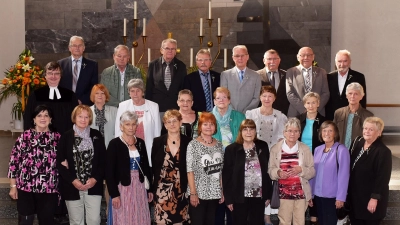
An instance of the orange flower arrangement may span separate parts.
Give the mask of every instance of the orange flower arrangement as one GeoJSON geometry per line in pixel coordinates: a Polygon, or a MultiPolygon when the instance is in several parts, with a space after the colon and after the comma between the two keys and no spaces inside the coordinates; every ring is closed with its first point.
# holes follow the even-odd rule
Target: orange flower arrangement
{"type": "Polygon", "coordinates": [[[0,85],[0,104],[4,101],[11,96],[17,96],[18,102],[14,104],[12,111],[12,115],[16,118],[20,118],[25,109],[26,102],[30,92],[39,88],[46,85],[46,80],[42,75],[44,71],[42,68],[34,63],[34,59],[30,50],[26,49],[19,55],[17,63],[13,66],[6,70],[5,77],[2,81],[0,85]]]}

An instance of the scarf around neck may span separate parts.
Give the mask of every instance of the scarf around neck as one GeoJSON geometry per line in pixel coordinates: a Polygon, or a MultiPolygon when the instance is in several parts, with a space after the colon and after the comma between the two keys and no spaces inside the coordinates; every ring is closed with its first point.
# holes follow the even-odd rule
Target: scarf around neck
{"type": "Polygon", "coordinates": [[[227,110],[224,116],[221,116],[216,106],[215,105],[212,111],[212,114],[215,116],[219,126],[225,126],[229,125],[230,119],[230,115],[232,111],[232,107],[233,106],[229,105],[227,110]]]}
{"type": "Polygon", "coordinates": [[[93,149],[93,143],[90,137],[90,126],[88,126],[82,131],[81,131],[77,128],[75,124],[73,125],[73,129],[75,132],[75,134],[79,136],[82,140],[78,146],[77,145],[78,151],[85,151],[91,149],[93,149]]]}

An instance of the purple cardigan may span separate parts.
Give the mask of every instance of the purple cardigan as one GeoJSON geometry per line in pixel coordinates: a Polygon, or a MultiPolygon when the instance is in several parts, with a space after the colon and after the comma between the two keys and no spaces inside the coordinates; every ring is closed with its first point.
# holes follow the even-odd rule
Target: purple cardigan
{"type": "MultiPolygon", "coordinates": [[[[349,150],[342,144],[335,142],[328,154],[324,164],[323,174],[322,181],[322,196],[318,197],[335,198],[340,201],[346,201],[347,192],[350,173],[350,159],[349,150]],[[339,172],[337,171],[336,154],[336,149],[339,152],[337,157],[339,166],[339,172]],[[336,147],[340,144],[339,148],[336,147]]],[[[314,164],[316,175],[310,182],[312,190],[312,195],[315,196],[315,185],[317,178],[318,172],[319,172],[318,168],[321,163],[323,152],[325,148],[325,144],[315,147],[314,158],[314,164]]]]}

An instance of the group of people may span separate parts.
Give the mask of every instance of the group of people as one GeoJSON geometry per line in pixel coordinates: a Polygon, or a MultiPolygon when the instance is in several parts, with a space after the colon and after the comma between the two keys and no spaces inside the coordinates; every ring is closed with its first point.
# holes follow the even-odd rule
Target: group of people
{"type": "Polygon", "coordinates": [[[246,67],[249,57],[246,46],[238,45],[232,49],[235,67],[220,74],[210,69],[212,61],[210,52],[202,48],[196,55],[197,71],[186,75],[186,65],[176,58],[177,41],[170,39],[163,40],[160,50],[162,56],[149,64],[146,82],[142,78],[139,69],[129,64],[129,48],[119,44],[114,51],[114,65],[105,69],[98,83],[97,63],[82,56],[85,48],[83,38],[74,35],[69,42],[71,57],[46,64],[45,71],[47,86],[34,91],[29,97],[24,116],[25,130],[17,140],[11,152],[8,176],[10,180],[10,196],[17,201],[19,224],[32,224],[36,213],[40,224],[54,224],[54,216],[65,201],[70,225],[100,225],[100,210],[103,193],[107,202],[107,224],[192,224],[196,225],[249,224],[272,224],[270,214],[277,214],[281,225],[304,224],[306,208],[310,208],[312,224],[334,225],[338,221],[336,210],[349,204],[351,224],[378,224],[385,217],[388,199],[388,187],[391,171],[391,152],[380,140],[384,126],[384,122],[366,109],[365,79],[362,74],[350,69],[350,52],[342,50],[337,53],[335,60],[338,70],[327,75],[324,69],[313,66],[314,54],[310,47],[301,48],[297,56],[300,65],[286,71],[279,69],[280,60],[278,52],[269,49],[264,56],[265,69],[254,71],[246,67]],[[270,206],[271,197],[276,194],[280,198],[280,208],[270,206]],[[273,181],[277,186],[277,192],[273,188],[273,181]]]}

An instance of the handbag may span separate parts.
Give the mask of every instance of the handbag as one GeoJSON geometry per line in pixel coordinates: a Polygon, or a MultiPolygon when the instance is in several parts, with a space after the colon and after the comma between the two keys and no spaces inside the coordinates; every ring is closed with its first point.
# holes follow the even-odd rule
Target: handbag
{"type": "Polygon", "coordinates": [[[144,177],[144,181],[145,189],[148,190],[150,189],[150,183],[147,177],[142,170],[139,164],[135,158],[133,158],[137,164],[144,177]]]}
{"type": "Polygon", "coordinates": [[[279,184],[277,180],[275,180],[273,181],[272,190],[272,195],[271,199],[270,206],[272,209],[278,209],[280,206],[279,189],[279,184]]]}

